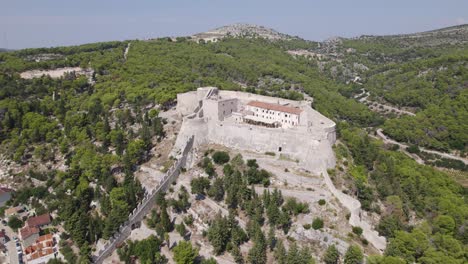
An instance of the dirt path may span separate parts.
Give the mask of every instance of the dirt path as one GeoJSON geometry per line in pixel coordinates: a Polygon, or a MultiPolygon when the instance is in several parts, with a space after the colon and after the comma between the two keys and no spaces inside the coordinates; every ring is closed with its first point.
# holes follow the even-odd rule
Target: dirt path
{"type": "MultiPolygon", "coordinates": [[[[397,145],[400,147],[399,150],[400,151],[405,154],[409,157],[413,159],[419,164],[424,165],[425,163],[425,162],[422,158],[415,154],[410,153],[404,148],[402,144],[398,143],[397,145]]],[[[372,138],[377,139],[375,140],[380,140],[382,139],[378,136],[376,136],[371,133],[367,134],[372,138]]],[[[384,142],[387,143],[391,143],[389,142],[384,142]]]]}
{"type": "Polygon", "coordinates": [[[124,59],[126,62],[127,58],[127,57],[131,43],[129,42],[126,48],[125,47],[124,55],[124,59]]]}
{"type": "Polygon", "coordinates": [[[366,89],[362,89],[362,93],[359,94],[354,97],[356,99],[364,95],[366,95],[365,96],[357,100],[362,103],[368,102],[370,105],[377,104],[377,106],[373,106],[371,107],[369,106],[371,110],[375,110],[372,108],[378,109],[376,110],[381,109],[395,112],[395,113],[408,115],[413,116],[415,116],[415,113],[400,109],[393,106],[388,105],[379,103],[379,102],[367,100],[370,95],[370,92],[365,90],[366,89]]]}
{"type": "MultiPolygon", "coordinates": [[[[445,158],[457,160],[462,161],[465,165],[468,164],[468,159],[448,153],[431,150],[419,147],[420,151],[438,155],[443,157],[445,158]]],[[[389,143],[398,145],[401,149],[405,149],[408,148],[408,145],[403,143],[398,142],[390,138],[384,134],[382,129],[377,129],[377,136],[385,142],[383,143],[389,143]]],[[[421,163],[418,161],[417,159],[418,163],[421,163]]]]}

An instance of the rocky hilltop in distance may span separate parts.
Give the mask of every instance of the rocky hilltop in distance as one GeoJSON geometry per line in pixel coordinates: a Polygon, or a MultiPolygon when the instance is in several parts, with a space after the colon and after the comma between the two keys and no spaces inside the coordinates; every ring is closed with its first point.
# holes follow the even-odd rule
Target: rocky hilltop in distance
{"type": "Polygon", "coordinates": [[[230,36],[235,37],[259,37],[272,40],[284,40],[293,39],[297,38],[277,31],[273,29],[251,24],[246,24],[238,23],[221,27],[205,32],[196,34],[192,36],[192,39],[197,40],[197,41],[202,39],[206,41],[216,41],[222,38],[230,36]]]}

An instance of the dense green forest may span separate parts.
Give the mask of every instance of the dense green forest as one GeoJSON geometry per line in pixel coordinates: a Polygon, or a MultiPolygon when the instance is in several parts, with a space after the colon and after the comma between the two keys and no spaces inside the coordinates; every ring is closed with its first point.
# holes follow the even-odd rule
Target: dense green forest
{"type": "MultiPolygon", "coordinates": [[[[132,41],[127,58],[123,58],[128,42],[111,42],[45,49],[32,49],[0,53],[0,128],[1,154],[20,165],[39,163],[65,163],[67,170],[35,171],[34,166],[14,178],[26,186],[16,193],[10,204],[30,203],[38,213],[57,210],[59,217],[53,221],[63,224],[67,234],[80,249],[80,262],[86,263],[95,242],[100,238],[108,238],[125,219],[145,192],[133,175],[139,164],[149,159],[149,151],[164,137],[164,121],[153,107],[160,105],[160,112],[174,104],[177,93],[193,90],[201,86],[216,86],[222,89],[240,90],[293,99],[302,99],[305,93],[314,98],[313,107],[339,124],[339,137],[346,145],[348,157],[360,168],[354,184],[364,209],[372,211],[378,210],[377,198],[383,202],[382,218],[378,227],[380,233],[388,237],[390,242],[384,258],[371,260],[375,263],[455,263],[466,263],[468,212],[466,190],[456,183],[445,173],[417,163],[400,153],[386,148],[368,137],[362,128],[383,125],[385,132],[395,139],[442,150],[457,149],[467,151],[467,48],[454,47],[442,52],[426,47],[397,46],[387,41],[366,43],[355,40],[344,42],[345,47],[352,47],[359,51],[344,58],[350,62],[358,61],[369,66],[365,86],[374,94],[395,105],[414,107],[417,112],[416,116],[385,120],[351,97],[362,87],[343,83],[324,74],[314,60],[289,55],[284,51],[292,49],[316,49],[317,43],[298,40],[274,42],[262,39],[230,38],[214,43],[196,43],[185,38],[174,40],[164,38],[148,41],[132,41]],[[83,76],[69,74],[59,79],[45,77],[29,80],[20,78],[19,72],[34,69],[50,69],[67,66],[77,66],[94,69],[93,85],[83,76]],[[37,62],[30,58],[42,54],[54,54],[53,59],[37,62]],[[38,188],[24,179],[26,175],[45,183],[38,188]],[[92,206],[92,201],[99,201],[100,209],[92,206]],[[117,181],[116,174],[123,176],[117,181]]],[[[223,179],[192,183],[192,192],[225,201],[233,208],[241,207],[252,219],[252,225],[247,232],[254,245],[248,257],[263,259],[267,245],[266,236],[259,230],[265,214],[273,223],[272,228],[287,229],[297,204],[277,199],[268,194],[256,198],[248,186],[232,182],[234,173],[248,177],[248,183],[268,185],[268,175],[255,167],[252,161],[245,171],[231,170],[226,164],[223,179]],[[241,188],[247,196],[241,198],[236,188],[241,188]],[[253,208],[263,208],[260,216],[253,208]]],[[[246,238],[231,218],[217,217],[207,234],[218,252],[235,251],[246,238]],[[224,230],[224,225],[230,225],[232,229],[224,230]]],[[[120,251],[122,259],[127,259],[133,254],[140,254],[142,259],[155,261],[160,255],[146,255],[143,243],[160,247],[164,238],[152,237],[140,243],[131,244],[120,251]]],[[[295,248],[294,259],[306,256],[313,262],[307,249],[295,248]]],[[[169,205],[182,210],[185,206],[183,192],[180,201],[168,201],[169,205]]],[[[167,207],[161,204],[150,218],[160,219],[167,207]]],[[[202,166],[210,176],[214,166],[209,159],[202,166]]],[[[154,225],[160,234],[174,227],[154,225]]],[[[279,244],[279,256],[288,255],[279,244]]],[[[333,260],[335,252],[331,249],[328,257],[333,260]]],[[[69,249],[67,255],[76,260],[69,249]]]]}
{"type": "Polygon", "coordinates": [[[462,187],[451,179],[444,173],[428,166],[420,165],[410,158],[401,153],[392,151],[384,148],[377,142],[361,130],[356,128],[342,127],[341,132],[341,137],[350,151],[343,151],[339,157],[351,157],[355,164],[362,167],[358,175],[354,174],[355,189],[364,209],[378,212],[382,217],[377,228],[380,234],[390,239],[385,255],[403,258],[409,263],[463,263],[467,259],[466,251],[468,243],[467,234],[465,227],[468,223],[468,205],[466,201],[466,188],[462,187]],[[376,203],[377,199],[385,204],[383,212],[376,203]],[[412,223],[414,218],[423,220],[416,224],[412,223]]]}
{"type": "Polygon", "coordinates": [[[365,82],[361,87],[371,92],[372,97],[398,107],[408,107],[416,112],[416,116],[409,116],[387,120],[383,126],[385,133],[397,140],[421,146],[445,151],[452,150],[459,150],[463,153],[467,151],[467,137],[468,103],[467,99],[468,71],[468,48],[466,44],[449,44],[438,41],[437,36],[433,37],[433,42],[438,43],[432,46],[416,38],[390,37],[377,37],[348,40],[343,41],[343,49],[350,48],[356,49],[354,53],[345,53],[344,63],[349,65],[356,62],[362,63],[369,67],[369,71],[361,72],[365,82]]]}

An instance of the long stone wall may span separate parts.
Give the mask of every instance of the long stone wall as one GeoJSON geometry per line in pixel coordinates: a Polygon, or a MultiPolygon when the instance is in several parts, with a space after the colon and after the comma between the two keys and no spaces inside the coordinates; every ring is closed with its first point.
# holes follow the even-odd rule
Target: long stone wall
{"type": "MultiPolygon", "coordinates": [[[[317,168],[327,167],[332,169],[335,165],[335,159],[333,151],[331,147],[334,141],[330,142],[324,133],[316,135],[301,130],[287,129],[269,128],[232,122],[223,122],[209,121],[205,119],[190,119],[186,118],[183,123],[173,150],[182,149],[185,141],[194,134],[196,139],[194,144],[197,146],[209,143],[221,144],[236,149],[256,151],[260,153],[269,152],[273,152],[284,155],[292,159],[296,159],[306,168],[314,172],[318,172],[317,168]]],[[[177,156],[178,152],[174,152],[172,155],[177,156]]]]}
{"type": "Polygon", "coordinates": [[[118,230],[109,240],[105,245],[103,250],[98,251],[96,255],[92,256],[93,263],[103,263],[104,259],[110,256],[117,246],[124,242],[131,234],[132,226],[134,224],[142,221],[145,215],[147,215],[155,204],[155,198],[158,193],[166,191],[170,184],[179,176],[181,168],[185,166],[187,161],[188,155],[193,146],[194,140],[194,136],[191,136],[186,142],[180,157],[167,172],[156,188],[150,193],[146,192],[143,199],[129,215],[128,220],[121,225],[118,230]]]}
{"type": "Polygon", "coordinates": [[[274,152],[278,154],[282,154],[292,159],[296,159],[305,167],[313,171],[315,168],[324,166],[331,168],[335,166],[335,160],[333,152],[330,146],[332,143],[328,142],[327,138],[314,138],[313,135],[298,130],[270,128],[251,125],[224,122],[224,123],[219,122],[217,123],[208,125],[208,141],[214,143],[221,144],[230,147],[240,149],[253,150],[257,152],[274,152]]]}

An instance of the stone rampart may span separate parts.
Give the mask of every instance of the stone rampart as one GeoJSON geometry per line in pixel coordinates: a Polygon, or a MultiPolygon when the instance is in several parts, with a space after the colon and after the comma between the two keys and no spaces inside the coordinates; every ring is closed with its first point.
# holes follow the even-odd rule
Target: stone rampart
{"type": "MultiPolygon", "coordinates": [[[[195,145],[210,143],[219,144],[238,149],[262,152],[274,152],[299,161],[305,167],[314,172],[314,168],[322,167],[333,168],[335,164],[334,154],[331,147],[336,141],[335,123],[312,108],[310,101],[297,101],[236,91],[219,90],[214,87],[203,87],[195,91],[178,95],[178,102],[177,109],[181,115],[185,117],[172,154],[178,156],[177,149],[181,149],[189,137],[195,135],[196,140],[195,145]],[[239,108],[251,101],[256,100],[263,102],[302,108],[300,125],[287,128],[270,128],[248,124],[243,122],[237,122],[231,117],[224,118],[226,110],[218,105],[228,99],[234,99],[240,104],[239,108]],[[222,113],[223,118],[219,118],[222,113]]],[[[232,110],[228,109],[227,114],[232,110]]]]}
{"type": "Polygon", "coordinates": [[[330,143],[326,137],[322,138],[317,138],[305,131],[291,129],[271,128],[232,122],[221,122],[209,121],[202,119],[189,119],[184,121],[178,136],[174,150],[178,146],[182,146],[186,139],[195,134],[195,146],[210,143],[220,144],[234,149],[249,150],[261,153],[267,152],[274,152],[278,155],[284,155],[284,156],[298,161],[305,167],[313,171],[317,168],[325,166],[329,168],[335,167],[335,160],[333,151],[330,143]]]}

